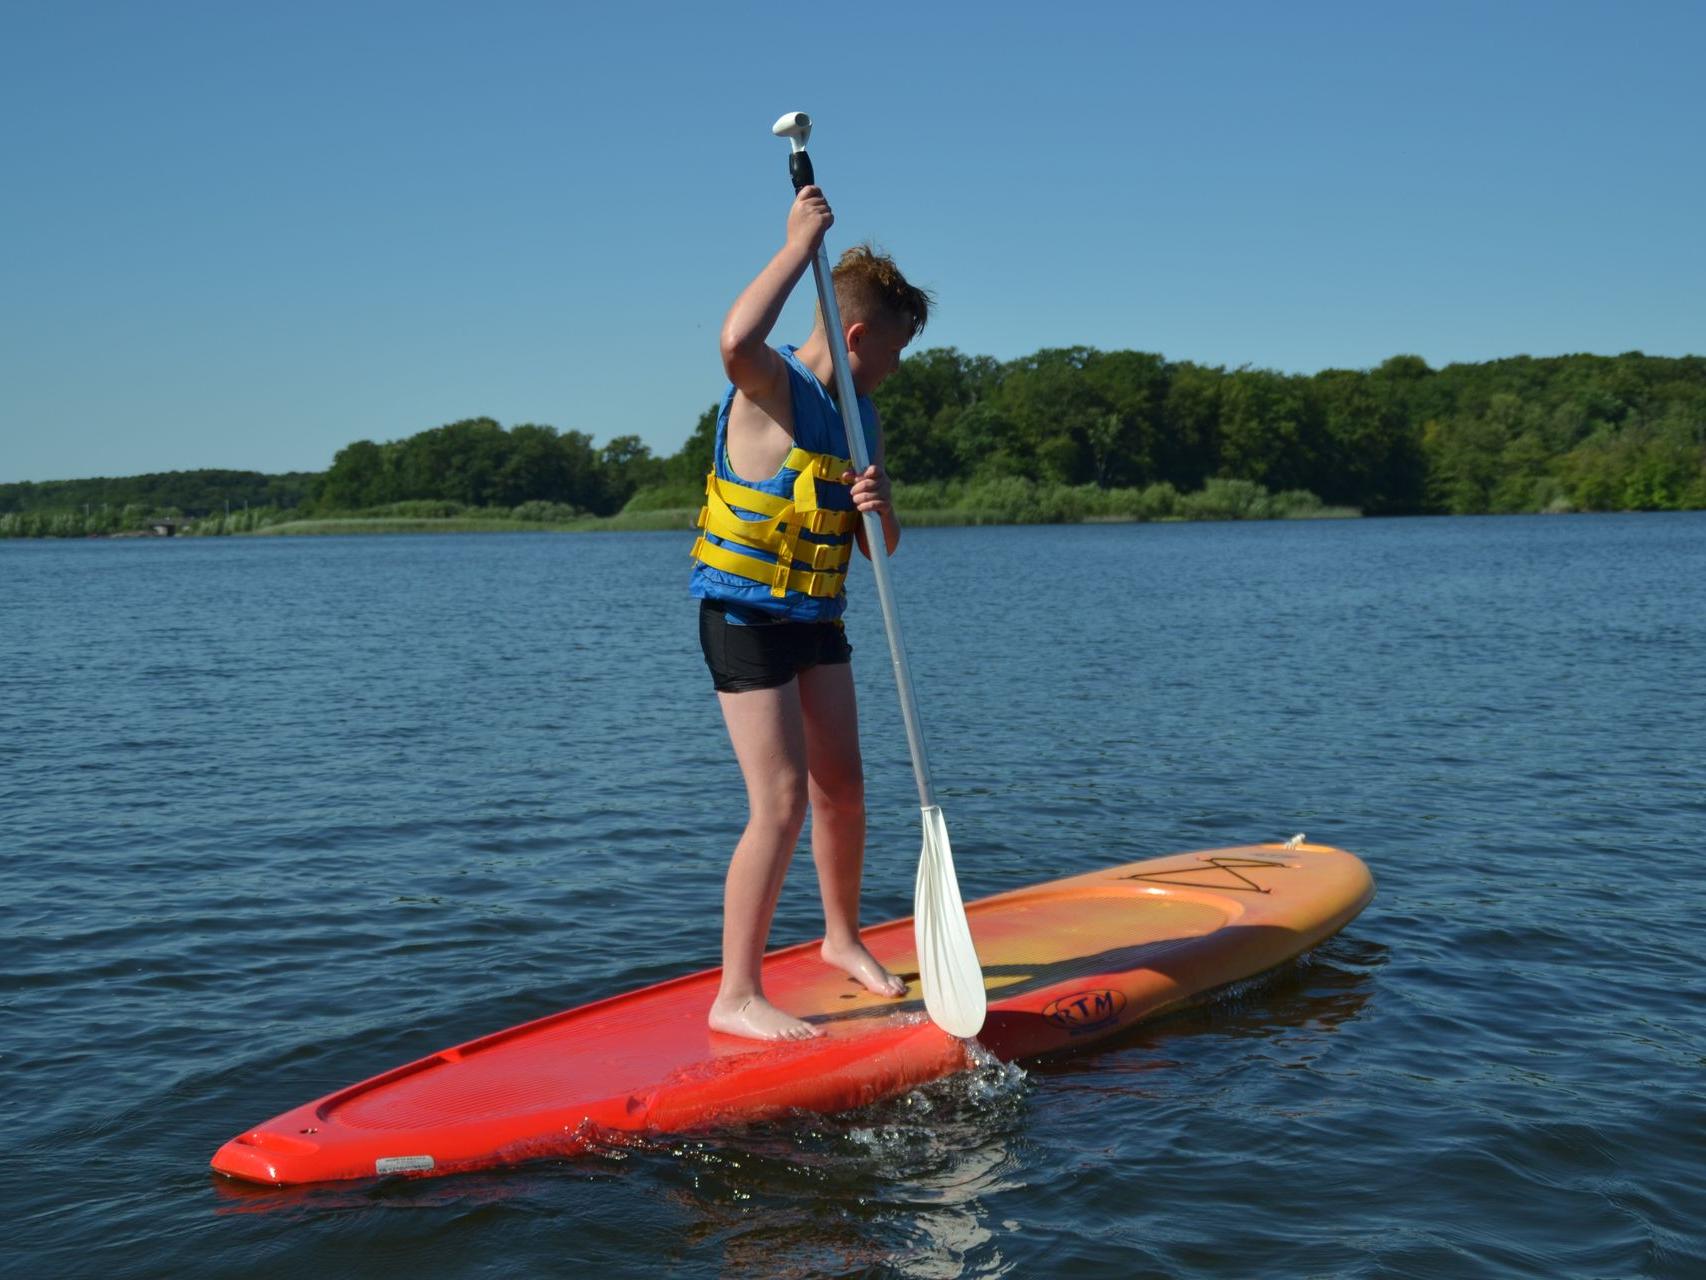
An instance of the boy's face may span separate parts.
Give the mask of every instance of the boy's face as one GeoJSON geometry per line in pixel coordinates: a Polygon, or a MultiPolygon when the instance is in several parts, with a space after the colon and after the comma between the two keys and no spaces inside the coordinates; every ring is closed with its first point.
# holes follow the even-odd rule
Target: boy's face
{"type": "Polygon", "coordinates": [[[858,322],[848,327],[849,363],[856,391],[862,395],[869,395],[898,369],[902,354],[911,339],[906,326],[885,318],[871,323],[858,322]]]}

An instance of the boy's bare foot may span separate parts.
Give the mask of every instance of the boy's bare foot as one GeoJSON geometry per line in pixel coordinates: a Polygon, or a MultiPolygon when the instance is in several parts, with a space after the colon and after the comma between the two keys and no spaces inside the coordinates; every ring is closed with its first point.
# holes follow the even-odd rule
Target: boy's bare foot
{"type": "Polygon", "coordinates": [[[815,1027],[782,1011],[759,994],[737,1000],[716,999],[712,1006],[707,1020],[711,1028],[732,1035],[762,1040],[801,1040],[821,1036],[822,1032],[815,1027]]]}
{"type": "Polygon", "coordinates": [[[860,983],[873,995],[888,997],[903,997],[907,991],[906,983],[881,965],[862,943],[857,942],[845,947],[833,948],[826,940],[820,950],[822,960],[843,970],[860,983]]]}

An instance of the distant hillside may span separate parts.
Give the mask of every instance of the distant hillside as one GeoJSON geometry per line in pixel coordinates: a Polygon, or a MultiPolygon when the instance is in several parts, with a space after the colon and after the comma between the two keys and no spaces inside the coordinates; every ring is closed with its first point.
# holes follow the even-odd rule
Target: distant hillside
{"type": "Polygon", "coordinates": [[[0,514],[133,507],[156,513],[175,511],[190,517],[242,506],[296,508],[310,502],[320,474],[303,471],[270,476],[256,471],[207,470],[145,474],[140,476],[0,484],[0,514]]]}

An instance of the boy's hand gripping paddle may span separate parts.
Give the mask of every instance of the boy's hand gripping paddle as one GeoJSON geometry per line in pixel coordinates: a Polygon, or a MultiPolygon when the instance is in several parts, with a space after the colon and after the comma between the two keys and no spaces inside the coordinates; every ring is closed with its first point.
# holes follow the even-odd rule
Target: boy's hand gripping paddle
{"type": "MultiPolygon", "coordinates": [[[[890,579],[886,543],[879,515],[868,511],[864,515],[865,532],[888,641],[922,811],[924,840],[915,885],[915,940],[926,1009],[932,1020],[949,1033],[964,1038],[976,1036],[986,1015],[986,991],[955,875],[950,842],[942,812],[935,801],[911,676],[903,645],[890,579]]],[[[834,367],[837,399],[854,468],[861,474],[871,465],[859,414],[826,246],[821,242],[811,265],[834,367]]],[[[773,133],[790,141],[789,171],[796,191],[815,182],[806,144],[813,126],[805,113],[787,113],[773,127],[773,133]]]]}

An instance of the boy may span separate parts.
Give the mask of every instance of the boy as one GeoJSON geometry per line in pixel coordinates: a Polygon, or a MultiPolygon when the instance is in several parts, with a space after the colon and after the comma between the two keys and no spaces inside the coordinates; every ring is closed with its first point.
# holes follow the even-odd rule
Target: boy
{"type": "Polygon", "coordinates": [[[852,472],[843,424],[833,397],[833,363],[821,313],[805,345],[772,349],[766,341],[790,292],[808,269],[834,216],[818,187],[800,190],[789,212],[785,245],[737,298],[723,324],[720,353],[731,384],[721,409],[690,590],[700,601],[700,637],[748,795],[749,821],[734,852],[725,883],[722,982],[707,1021],[718,1032],[761,1039],[805,1039],[821,1032],[768,1002],[762,990],[761,960],[773,912],[808,808],[826,926],[821,956],[879,996],[904,996],[906,984],[876,961],[859,938],[858,908],[866,826],[850,647],[843,634],[844,580],[854,540],[869,557],[861,512],[877,512],[890,553],[899,541],[876,415],[867,396],[897,369],[902,351],[927,321],[930,295],[906,282],[891,260],[864,246],[847,252],[833,272],[862,426],[873,463],[862,475],[852,472]]]}

